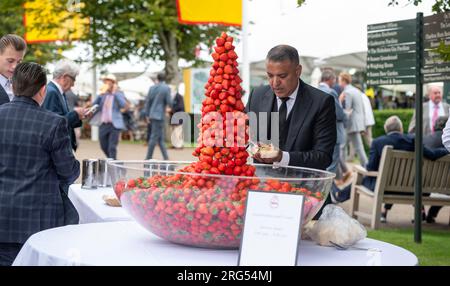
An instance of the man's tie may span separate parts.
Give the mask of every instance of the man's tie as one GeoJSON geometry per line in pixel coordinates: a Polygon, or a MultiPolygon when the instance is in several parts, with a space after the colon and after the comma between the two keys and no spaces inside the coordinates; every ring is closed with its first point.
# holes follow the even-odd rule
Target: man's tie
{"type": "Polygon", "coordinates": [[[69,112],[70,111],[69,108],[67,101],[67,98],[65,93],[62,94],[63,97],[64,105],[66,109],[66,112],[69,112]]]}
{"type": "Polygon", "coordinates": [[[12,89],[12,84],[11,80],[8,79],[6,82],[5,86],[5,90],[11,102],[14,97],[14,95],[12,89]]]}
{"type": "Polygon", "coordinates": [[[434,110],[432,118],[432,124],[431,129],[434,134],[434,129],[436,121],[438,117],[439,110],[439,106],[438,104],[434,104],[434,110]]]}
{"type": "Polygon", "coordinates": [[[282,103],[279,109],[279,127],[280,143],[279,147],[283,150],[284,149],[284,145],[286,141],[288,131],[287,120],[287,101],[291,98],[287,97],[285,98],[281,98],[279,99],[283,102],[282,103]]]}

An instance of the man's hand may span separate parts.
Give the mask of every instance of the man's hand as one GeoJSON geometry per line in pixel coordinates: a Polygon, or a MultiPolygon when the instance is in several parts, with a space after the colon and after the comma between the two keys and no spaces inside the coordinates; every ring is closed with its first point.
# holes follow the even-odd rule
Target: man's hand
{"type": "Polygon", "coordinates": [[[278,150],[278,153],[276,157],[272,158],[261,158],[261,156],[260,152],[257,152],[253,157],[256,161],[267,164],[272,164],[276,162],[280,162],[282,158],[282,151],[280,150],[278,150]]]}
{"type": "Polygon", "coordinates": [[[86,113],[88,109],[80,107],[75,107],[74,110],[77,114],[79,119],[82,120],[86,118],[86,113]]]}

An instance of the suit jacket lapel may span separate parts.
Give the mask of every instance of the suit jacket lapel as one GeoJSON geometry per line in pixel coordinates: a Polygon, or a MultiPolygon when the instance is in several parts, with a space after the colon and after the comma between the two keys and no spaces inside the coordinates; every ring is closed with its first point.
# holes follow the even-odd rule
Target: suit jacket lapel
{"type": "Polygon", "coordinates": [[[270,118],[270,114],[272,110],[273,106],[274,98],[275,96],[271,88],[267,90],[262,99],[259,103],[260,107],[259,110],[262,112],[268,112],[269,114],[269,120],[270,118]]]}
{"type": "MultiPolygon", "coordinates": [[[[275,96],[275,95],[270,87],[265,93],[261,99],[259,103],[259,109],[258,109],[260,113],[266,113],[267,115],[267,128],[266,139],[270,139],[271,137],[271,113],[273,109],[273,107],[275,96]]],[[[258,119],[258,127],[256,128],[259,128],[260,124],[259,114],[256,114],[256,115],[258,119]]],[[[261,138],[259,134],[258,137],[258,141],[261,141],[261,138]]]]}
{"type": "Polygon", "coordinates": [[[60,102],[62,106],[62,108],[65,114],[69,112],[67,103],[65,99],[63,94],[61,94],[61,93],[57,86],[52,82],[50,82],[49,85],[51,85],[55,90],[59,98],[60,102]]]}
{"type": "Polygon", "coordinates": [[[300,84],[295,102],[290,115],[291,117],[289,127],[288,136],[285,147],[287,151],[291,149],[307,115],[313,102],[310,95],[305,88],[305,84],[301,79],[299,84],[300,84]]]}

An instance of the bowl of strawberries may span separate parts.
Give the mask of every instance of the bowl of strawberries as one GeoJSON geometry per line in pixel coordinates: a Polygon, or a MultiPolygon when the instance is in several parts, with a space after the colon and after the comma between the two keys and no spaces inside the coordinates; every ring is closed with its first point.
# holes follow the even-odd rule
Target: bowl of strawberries
{"type": "Polygon", "coordinates": [[[296,167],[273,167],[272,165],[254,164],[243,165],[239,174],[230,175],[198,173],[198,162],[150,161],[109,161],[108,166],[111,176],[114,190],[121,203],[122,207],[143,227],[154,234],[162,238],[175,243],[198,247],[225,249],[234,249],[239,247],[244,220],[245,205],[248,192],[253,190],[286,193],[298,193],[306,196],[303,211],[303,225],[310,221],[317,213],[323,204],[330,190],[334,174],[325,171],[296,167]]]}

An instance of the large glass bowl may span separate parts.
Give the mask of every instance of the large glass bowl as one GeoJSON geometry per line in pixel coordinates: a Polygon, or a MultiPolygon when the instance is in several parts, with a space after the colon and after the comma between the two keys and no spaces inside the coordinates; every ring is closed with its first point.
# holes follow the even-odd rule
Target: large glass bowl
{"type": "Polygon", "coordinates": [[[323,204],[330,190],[334,174],[325,171],[296,167],[281,167],[275,168],[271,165],[255,164],[256,170],[255,177],[232,176],[222,175],[209,175],[179,171],[192,162],[154,161],[108,161],[108,168],[112,181],[114,190],[122,205],[138,223],[151,232],[162,238],[173,242],[197,247],[218,248],[239,248],[246,200],[248,190],[258,190],[284,192],[297,192],[305,195],[305,201],[303,213],[303,226],[317,214],[323,204]]]}

